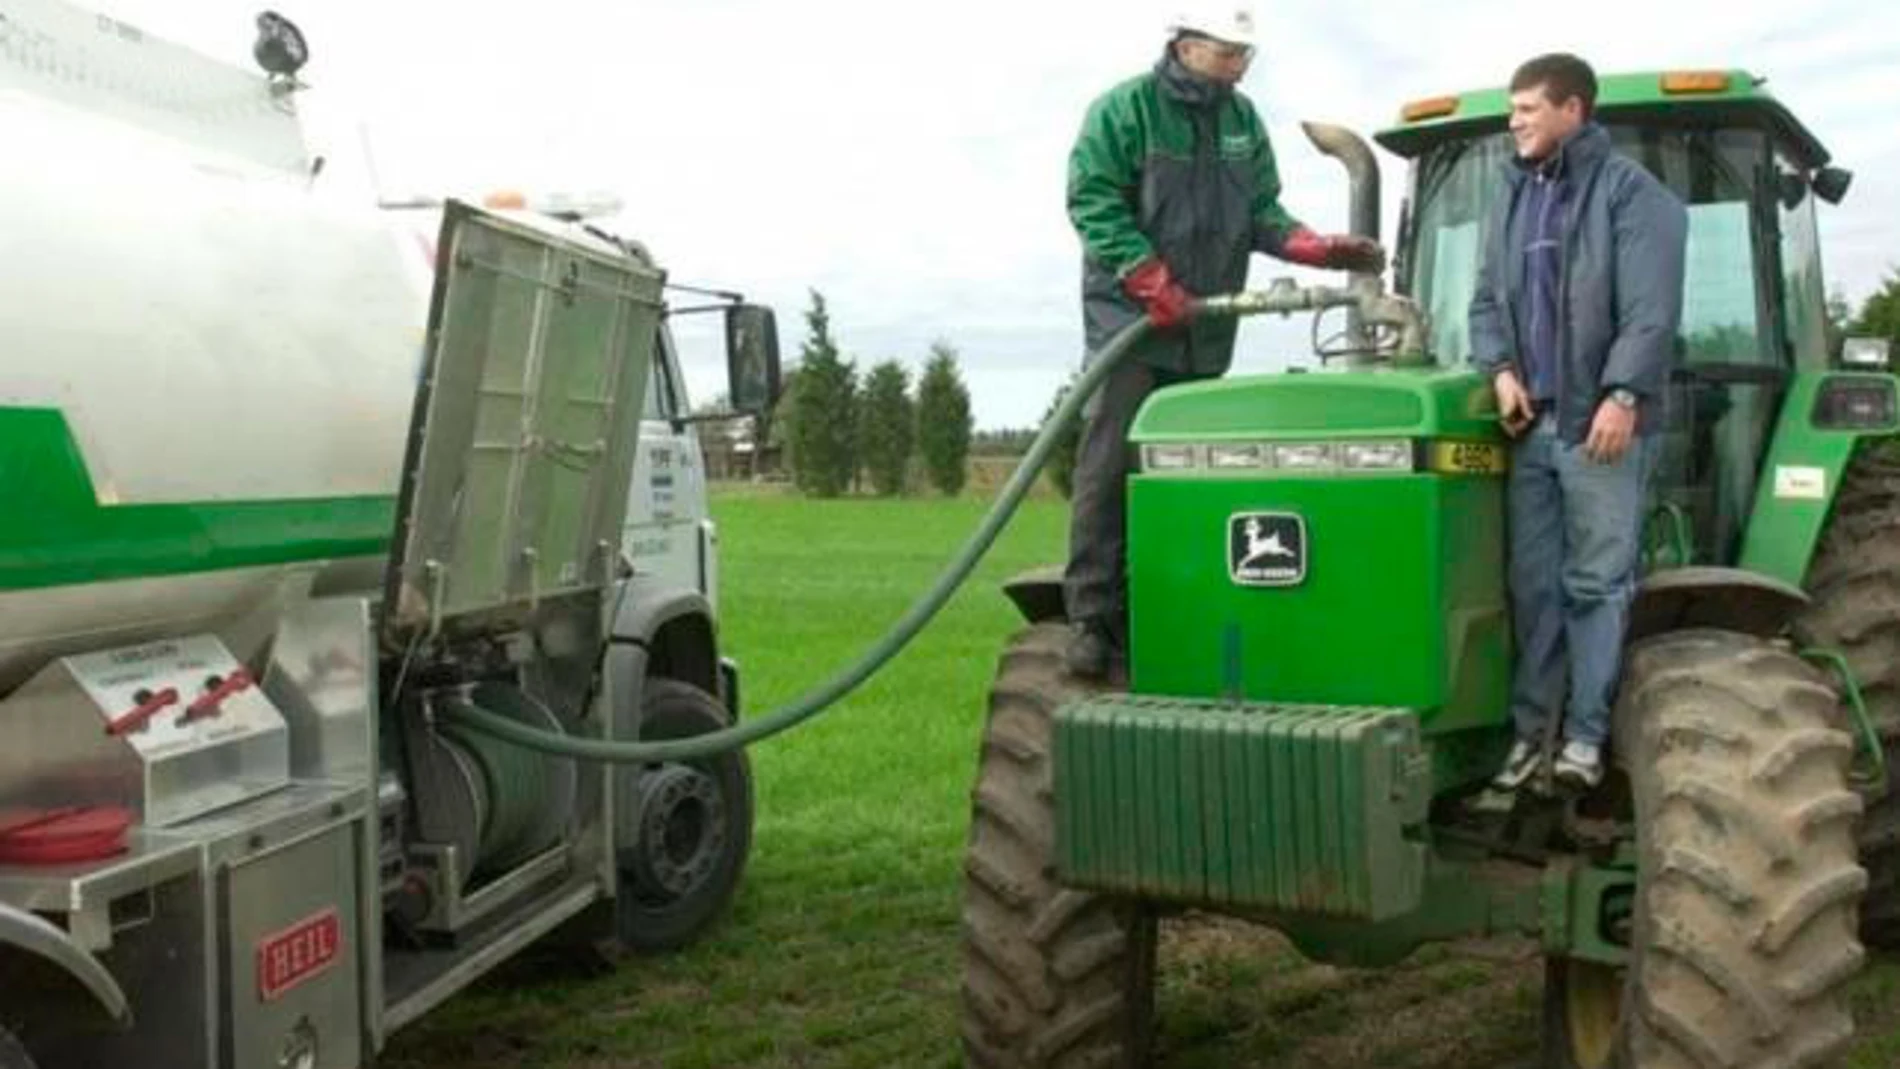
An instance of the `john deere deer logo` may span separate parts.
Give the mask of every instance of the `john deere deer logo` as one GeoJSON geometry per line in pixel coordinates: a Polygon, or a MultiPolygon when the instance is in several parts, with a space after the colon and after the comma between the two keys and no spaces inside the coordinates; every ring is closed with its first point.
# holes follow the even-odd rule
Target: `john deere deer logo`
{"type": "Polygon", "coordinates": [[[1229,522],[1227,555],[1230,577],[1236,584],[1254,586],[1286,586],[1300,584],[1306,578],[1307,542],[1304,521],[1300,516],[1288,513],[1247,513],[1233,516],[1229,522]]]}

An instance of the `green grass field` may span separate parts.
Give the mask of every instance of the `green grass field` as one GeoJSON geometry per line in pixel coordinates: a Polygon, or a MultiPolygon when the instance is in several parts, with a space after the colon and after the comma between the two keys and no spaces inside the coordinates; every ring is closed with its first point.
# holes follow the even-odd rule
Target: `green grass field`
{"type": "MultiPolygon", "coordinates": [[[[701,943],[677,956],[628,962],[611,975],[509,968],[395,1037],[383,1064],[394,1069],[446,1069],[470,1065],[682,1069],[956,1066],[960,862],[985,691],[1002,643],[1018,622],[997,586],[1011,572],[1061,559],[1067,518],[1061,501],[1030,500],[968,585],[911,647],[855,695],[818,721],[752,750],[759,814],[752,861],[734,912],[701,943]]],[[[1400,969],[1364,972],[1307,964],[1272,934],[1228,923],[1189,919],[1163,928],[1159,1064],[1170,1069],[1325,1065],[1329,1069],[1516,1069],[1534,1064],[1541,968],[1528,945],[1512,941],[1427,948],[1400,969]]],[[[721,528],[723,642],[742,663],[750,714],[793,698],[854,657],[912,602],[983,513],[982,501],[808,501],[767,491],[722,488],[714,504],[721,528]]],[[[1861,1069],[1900,1065],[1900,963],[1877,959],[1856,987],[1864,1032],[1849,1065],[1861,1069]]]]}

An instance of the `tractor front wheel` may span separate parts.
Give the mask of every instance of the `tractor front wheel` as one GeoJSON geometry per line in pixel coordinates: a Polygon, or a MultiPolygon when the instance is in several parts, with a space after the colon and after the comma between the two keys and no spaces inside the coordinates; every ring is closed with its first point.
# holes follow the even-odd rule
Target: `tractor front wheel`
{"type": "Polygon", "coordinates": [[[1058,884],[1053,869],[1054,823],[1051,763],[1053,713],[1061,705],[1092,690],[1065,673],[1062,654],[1066,625],[1046,622],[1022,631],[1005,651],[991,691],[966,856],[963,913],[962,1037],[966,1063],[976,1069],[1056,1069],[1146,1065],[1153,1012],[1156,925],[1153,914],[1137,903],[1086,893],[1058,884]]]}
{"type": "Polygon", "coordinates": [[[1615,720],[1614,745],[1632,787],[1638,854],[1637,889],[1629,966],[1621,970],[1570,960],[1552,961],[1546,989],[1546,1063],[1561,1069],[1756,1069],[1821,1066],[1850,1042],[1854,1026],[1841,989],[1864,959],[1855,921],[1868,876],[1856,861],[1855,825],[1862,804],[1846,783],[1853,742],[1840,726],[1837,698],[1814,668],[1782,647],[1728,631],[1690,631],[1659,636],[1633,646],[1615,720]]]}

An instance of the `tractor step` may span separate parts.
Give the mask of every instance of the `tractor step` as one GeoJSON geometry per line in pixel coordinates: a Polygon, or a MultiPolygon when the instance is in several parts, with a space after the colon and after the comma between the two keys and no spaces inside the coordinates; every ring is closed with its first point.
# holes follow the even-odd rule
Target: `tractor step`
{"type": "Polygon", "coordinates": [[[1225,703],[1116,694],[1070,704],[1057,711],[1054,740],[1055,850],[1059,879],[1073,886],[1158,901],[1378,921],[1416,909],[1423,891],[1427,851],[1423,835],[1430,790],[1430,769],[1415,711],[1393,708],[1225,703]]]}

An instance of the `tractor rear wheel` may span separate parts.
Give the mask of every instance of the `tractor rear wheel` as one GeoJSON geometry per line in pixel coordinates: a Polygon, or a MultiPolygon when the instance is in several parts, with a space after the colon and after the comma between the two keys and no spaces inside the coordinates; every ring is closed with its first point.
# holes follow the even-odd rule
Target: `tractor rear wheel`
{"type": "Polygon", "coordinates": [[[1020,632],[1003,654],[991,692],[966,855],[963,914],[962,1036],[966,1063],[976,1069],[1060,1069],[1146,1065],[1153,1011],[1156,928],[1153,914],[1138,903],[1086,893],[1059,885],[1053,870],[1054,823],[1051,754],[1053,714],[1060,705],[1098,690],[1069,676],[1062,667],[1066,624],[1043,622],[1020,632]]]}
{"type": "MultiPolygon", "coordinates": [[[[1805,645],[1837,650],[1847,657],[1881,741],[1890,773],[1900,769],[1900,459],[1889,459],[1878,443],[1863,446],[1844,478],[1806,584],[1813,602],[1795,623],[1795,633],[1805,645]]],[[[1870,889],[1862,904],[1861,937],[1870,945],[1891,949],[1900,946],[1900,794],[1891,783],[1863,789],[1868,811],[1860,833],[1861,862],[1869,871],[1870,889]]]]}
{"type": "Polygon", "coordinates": [[[1839,727],[1837,697],[1814,668],[1785,649],[1731,631],[1688,631],[1655,637],[1633,646],[1615,719],[1614,746],[1633,787],[1639,874],[1628,968],[1621,970],[1570,960],[1552,961],[1546,990],[1547,1064],[1565,1069],[1760,1069],[1819,1066],[1840,1052],[1852,1038],[1853,1024],[1842,988],[1864,959],[1855,931],[1856,910],[1868,878],[1856,862],[1855,824],[1862,802],[1846,785],[1852,739],[1839,727]]]}

